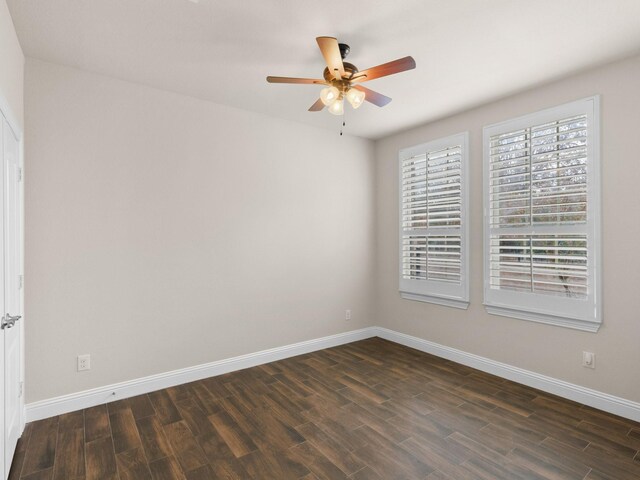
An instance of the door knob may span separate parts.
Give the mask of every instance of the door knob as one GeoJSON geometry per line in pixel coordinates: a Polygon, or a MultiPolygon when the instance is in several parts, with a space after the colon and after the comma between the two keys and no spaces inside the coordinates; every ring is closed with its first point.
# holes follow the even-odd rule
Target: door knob
{"type": "Polygon", "coordinates": [[[0,328],[2,329],[6,329],[11,328],[16,324],[14,323],[22,318],[20,315],[13,316],[7,313],[4,317],[2,317],[0,324],[0,328]]]}

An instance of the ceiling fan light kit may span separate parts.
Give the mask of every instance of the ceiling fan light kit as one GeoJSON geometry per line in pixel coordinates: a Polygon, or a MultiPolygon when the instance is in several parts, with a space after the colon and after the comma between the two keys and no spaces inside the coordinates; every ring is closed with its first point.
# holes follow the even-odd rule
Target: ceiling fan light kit
{"type": "Polygon", "coordinates": [[[361,71],[355,65],[343,61],[350,52],[350,48],[347,44],[338,43],[336,38],[324,36],[315,38],[327,65],[323,73],[323,79],[315,79],[267,76],[267,82],[272,83],[308,84],[326,85],[320,92],[320,98],[310,107],[309,111],[320,111],[326,106],[330,113],[337,115],[343,115],[345,98],[354,109],[359,108],[363,102],[367,101],[379,107],[386,106],[392,99],[360,85],[362,83],[378,78],[413,69],[416,65],[414,59],[409,56],[383,64],[361,71]]]}
{"type": "Polygon", "coordinates": [[[322,89],[320,93],[320,97],[322,101],[325,106],[329,106],[339,99],[340,92],[335,86],[329,86],[322,89]]]}
{"type": "Polygon", "coordinates": [[[364,92],[356,89],[357,88],[352,88],[346,92],[345,97],[354,109],[356,109],[360,107],[364,101],[366,96],[364,92]]]}
{"type": "Polygon", "coordinates": [[[341,99],[334,101],[328,108],[328,110],[331,114],[336,115],[343,115],[344,111],[344,103],[343,99],[341,99]]]}

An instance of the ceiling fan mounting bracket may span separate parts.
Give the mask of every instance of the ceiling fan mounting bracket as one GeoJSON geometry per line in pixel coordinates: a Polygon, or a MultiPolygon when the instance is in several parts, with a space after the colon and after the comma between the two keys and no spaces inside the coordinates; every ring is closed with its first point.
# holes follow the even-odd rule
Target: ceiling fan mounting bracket
{"type": "Polygon", "coordinates": [[[349,55],[350,51],[350,46],[346,44],[342,43],[339,43],[338,45],[342,59],[343,60],[349,55]]]}

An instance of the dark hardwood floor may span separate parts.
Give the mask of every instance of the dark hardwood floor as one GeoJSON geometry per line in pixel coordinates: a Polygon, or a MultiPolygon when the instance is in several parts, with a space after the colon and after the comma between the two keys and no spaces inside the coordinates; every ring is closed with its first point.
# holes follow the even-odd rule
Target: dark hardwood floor
{"type": "Polygon", "coordinates": [[[469,480],[474,479],[570,479],[611,480],[640,479],[640,424],[630,421],[447,361],[376,338],[292,358],[28,424],[17,450],[10,480],[178,479],[189,480],[220,479],[385,479],[469,480]]]}

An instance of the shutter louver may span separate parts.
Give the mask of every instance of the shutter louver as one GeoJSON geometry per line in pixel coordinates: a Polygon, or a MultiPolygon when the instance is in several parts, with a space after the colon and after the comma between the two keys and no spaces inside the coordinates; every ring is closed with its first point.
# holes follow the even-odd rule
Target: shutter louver
{"type": "Polygon", "coordinates": [[[427,278],[442,281],[460,283],[461,269],[461,236],[439,236],[435,235],[428,237],[427,243],[427,278]]]}
{"type": "Polygon", "coordinates": [[[403,239],[403,252],[402,256],[403,276],[406,279],[427,280],[427,240],[426,236],[405,235],[403,239]]]}
{"type": "Polygon", "coordinates": [[[586,222],[587,192],[587,125],[586,116],[582,116],[532,128],[531,139],[532,197],[532,219],[534,224],[549,223],[554,224],[586,222]]]}
{"type": "Polygon", "coordinates": [[[533,286],[533,292],[540,293],[559,295],[577,298],[587,298],[587,244],[586,235],[534,235],[531,239],[533,286]]]}
{"type": "Polygon", "coordinates": [[[528,237],[517,235],[497,235],[490,238],[490,284],[492,288],[496,288],[519,291],[531,291],[531,262],[530,241],[528,237]]]}
{"type": "Polygon", "coordinates": [[[492,137],[490,150],[491,160],[490,186],[491,220],[491,225],[496,226],[522,224],[528,224],[530,217],[530,172],[529,135],[528,130],[521,130],[492,137]]]}
{"type": "Polygon", "coordinates": [[[461,147],[457,146],[436,152],[430,152],[427,156],[427,219],[429,227],[460,226],[461,204],[461,147]]]}
{"type": "Polygon", "coordinates": [[[492,235],[490,241],[490,284],[492,288],[525,292],[557,295],[578,298],[587,298],[587,246],[586,235],[492,235]]]}
{"type": "Polygon", "coordinates": [[[446,148],[417,155],[402,161],[402,275],[403,279],[418,280],[428,280],[461,283],[462,249],[461,224],[462,194],[462,148],[460,144],[446,148]]]}
{"type": "Polygon", "coordinates": [[[426,172],[427,171],[426,160],[426,155],[422,155],[403,161],[402,200],[403,214],[402,222],[403,230],[409,230],[427,227],[427,209],[426,172]]]}

